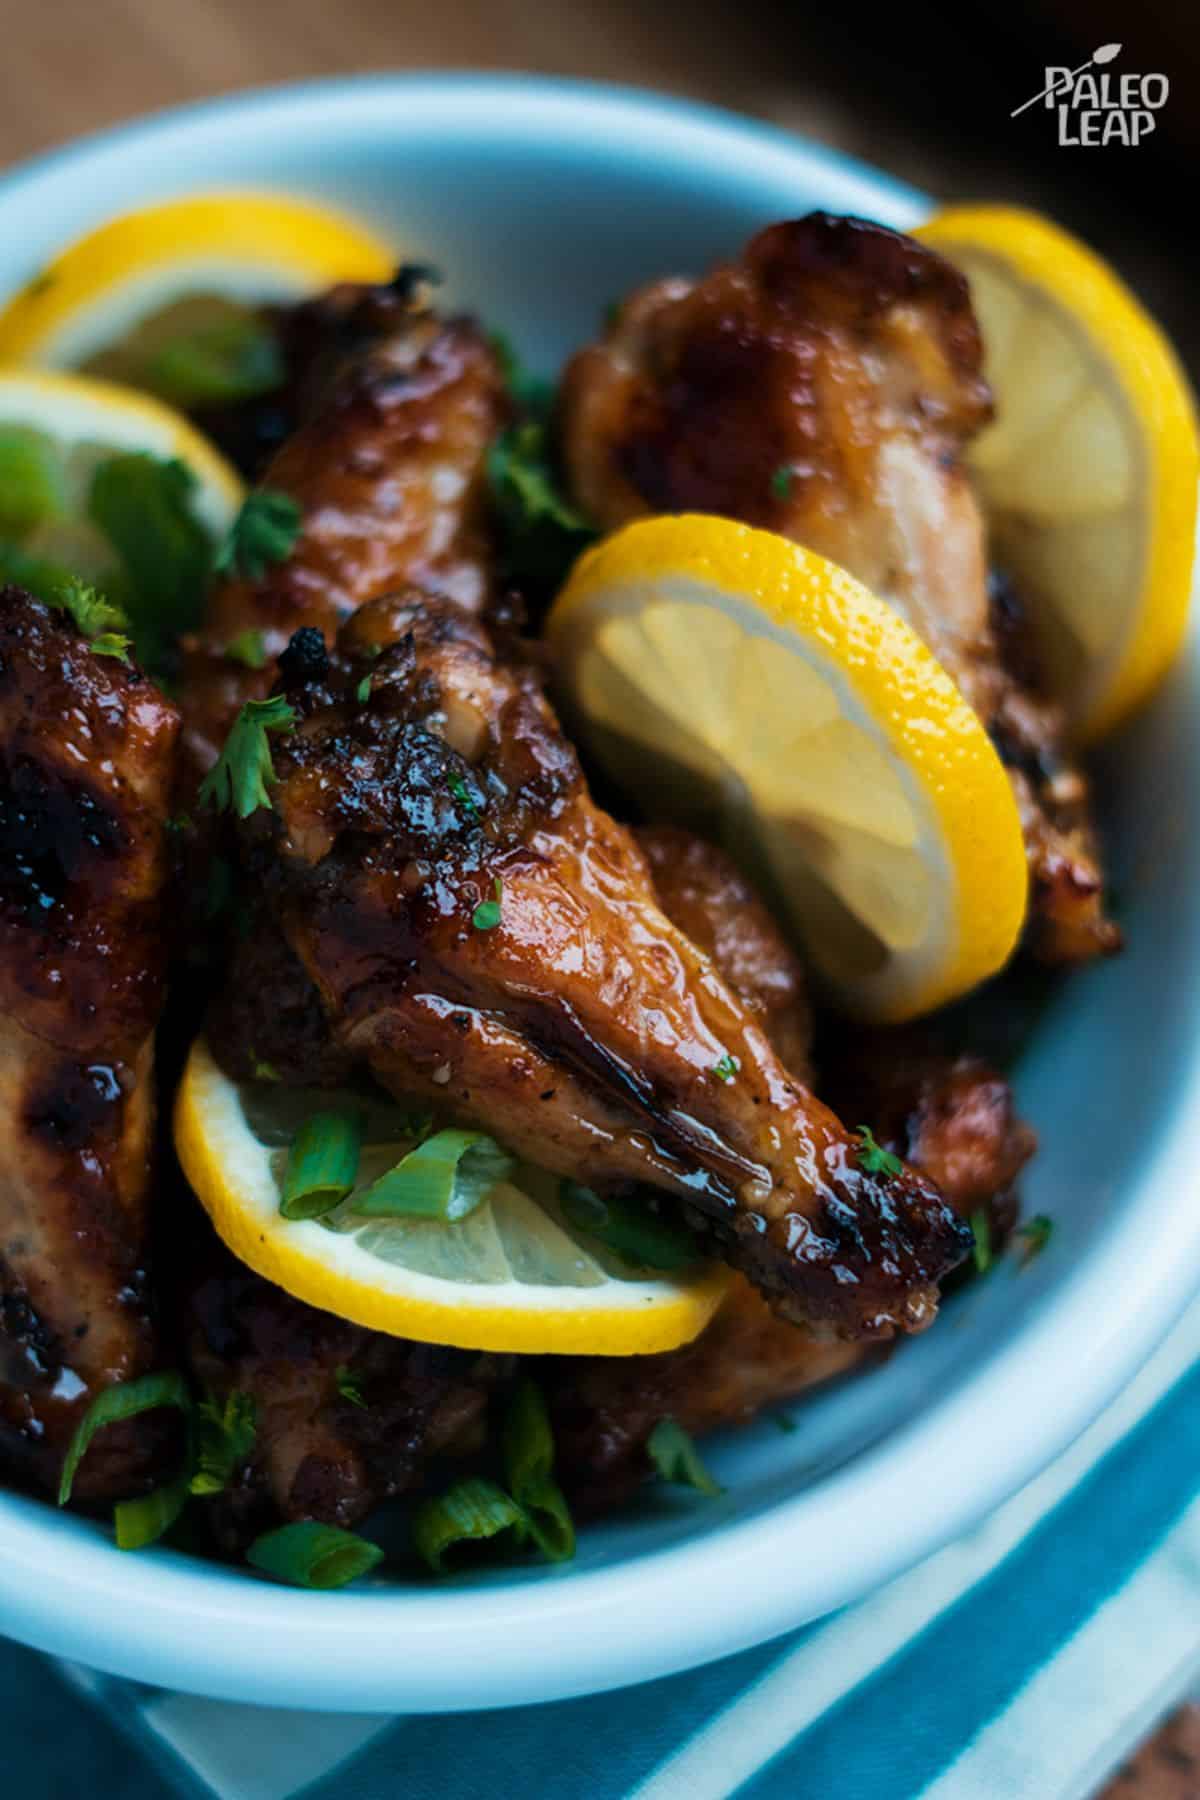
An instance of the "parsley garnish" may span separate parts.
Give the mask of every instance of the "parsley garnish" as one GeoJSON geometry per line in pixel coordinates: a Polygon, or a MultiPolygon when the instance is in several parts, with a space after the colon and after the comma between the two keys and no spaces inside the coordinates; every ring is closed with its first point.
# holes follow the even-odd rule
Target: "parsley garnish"
{"type": "Polygon", "coordinates": [[[987,1272],[993,1261],[990,1218],[986,1209],[980,1208],[970,1214],[970,1224],[974,1238],[973,1258],[976,1272],[981,1275],[987,1272]]]}
{"type": "Polygon", "coordinates": [[[195,1470],[188,1485],[192,1495],[212,1495],[222,1492],[229,1484],[237,1468],[252,1452],[256,1435],[256,1410],[253,1398],[248,1394],[234,1390],[227,1396],[223,1406],[212,1397],[200,1401],[195,1410],[197,1436],[195,1470]]]}
{"type": "Polygon", "coordinates": [[[220,573],[257,581],[263,577],[269,565],[284,561],[291,553],[301,529],[302,509],[292,497],[282,492],[263,489],[250,494],[245,501],[216,557],[215,568],[220,573]]]}
{"type": "Polygon", "coordinates": [[[94,588],[72,577],[60,586],[51,599],[50,604],[68,613],[82,635],[90,641],[107,634],[117,634],[128,622],[122,610],[94,588]]]}
{"type": "Polygon", "coordinates": [[[266,665],[267,656],[263,631],[255,628],[248,628],[236,636],[226,645],[224,653],[226,660],[233,661],[253,670],[260,670],[266,665]]]}
{"type": "Polygon", "coordinates": [[[270,808],[271,802],[267,789],[276,780],[268,738],[269,732],[286,733],[294,729],[296,714],[283,696],[274,696],[268,699],[249,701],[241,709],[231,728],[220,756],[202,783],[199,793],[199,803],[219,811],[232,809],[243,820],[261,807],[270,808]]]}
{"type": "Polygon", "coordinates": [[[718,1079],[726,1083],[734,1082],[740,1065],[737,1059],[726,1052],[713,1067],[711,1072],[718,1079]]]}
{"type": "Polygon", "coordinates": [[[493,898],[482,902],[475,908],[472,919],[473,926],[476,930],[485,931],[495,928],[501,921],[503,890],[503,882],[501,877],[497,876],[492,883],[493,898]]]}
{"type": "Polygon", "coordinates": [[[458,805],[472,821],[478,821],[481,816],[480,809],[471,794],[463,778],[454,770],[447,775],[447,784],[451,794],[458,805]]]}
{"type": "Polygon", "coordinates": [[[788,499],[794,475],[794,471],[790,465],[782,465],[774,470],[770,482],[770,490],[773,497],[778,500],[784,501],[788,499]]]}
{"type": "Polygon", "coordinates": [[[870,1128],[861,1124],[857,1129],[861,1142],[857,1155],[858,1164],[865,1172],[893,1177],[902,1176],[904,1166],[900,1158],[877,1142],[870,1128]]]}
{"type": "Polygon", "coordinates": [[[145,453],[126,453],[109,458],[95,469],[88,498],[87,516],[114,548],[127,579],[121,591],[139,660],[150,669],[159,670],[181,633],[198,624],[212,568],[212,539],[192,509],[197,479],[182,461],[164,460],[145,453]]]}
{"type": "Polygon", "coordinates": [[[1045,1214],[1036,1214],[1020,1225],[1014,1235],[1022,1240],[1021,1262],[1023,1266],[1035,1259],[1045,1249],[1051,1238],[1054,1228],[1053,1220],[1045,1214]]]}
{"type": "Polygon", "coordinates": [[[365,704],[370,697],[371,689],[371,678],[369,673],[359,681],[356,690],[356,695],[359,703],[365,704]]]}
{"type": "Polygon", "coordinates": [[[353,1406],[366,1410],[366,1404],[359,1385],[346,1366],[339,1366],[335,1373],[335,1382],[338,1393],[353,1406]]]}
{"type": "Polygon", "coordinates": [[[575,558],[597,537],[594,529],[563,493],[553,461],[547,426],[537,418],[529,418],[502,434],[488,451],[487,475],[501,540],[506,574],[519,585],[542,590],[557,588],[575,558]]]}
{"type": "Polygon", "coordinates": [[[724,1491],[705,1467],[690,1435],[671,1417],[659,1421],[649,1435],[646,1446],[648,1456],[662,1479],[675,1484],[691,1486],[706,1496],[716,1497],[724,1491]]]}
{"type": "Polygon", "coordinates": [[[91,645],[92,652],[97,655],[114,657],[127,665],[130,660],[129,655],[132,639],[127,635],[109,632],[104,633],[92,640],[91,645]]]}

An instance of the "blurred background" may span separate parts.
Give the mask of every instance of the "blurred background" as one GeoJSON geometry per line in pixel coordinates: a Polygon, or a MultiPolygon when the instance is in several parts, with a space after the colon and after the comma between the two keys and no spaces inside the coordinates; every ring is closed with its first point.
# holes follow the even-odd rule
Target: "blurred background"
{"type": "Polygon", "coordinates": [[[1200,259],[1193,186],[1200,143],[1200,12],[1193,0],[984,0],[956,7],[920,0],[889,9],[784,8],[774,0],[696,0],[687,5],[635,0],[356,0],[14,0],[0,0],[4,54],[0,83],[0,162],[6,163],[142,111],[241,87],[365,69],[458,67],[530,70],[645,85],[726,105],[846,150],[942,197],[1006,198],[1035,204],[1093,243],[1125,274],[1171,331],[1195,378],[1200,374],[1200,314],[1192,301],[1200,259]],[[1052,114],[1039,105],[1013,120],[1010,112],[1043,86],[1045,66],[1075,67],[1111,41],[1123,45],[1111,71],[1166,75],[1171,91],[1151,136],[1136,147],[1060,147],[1052,114]]]}

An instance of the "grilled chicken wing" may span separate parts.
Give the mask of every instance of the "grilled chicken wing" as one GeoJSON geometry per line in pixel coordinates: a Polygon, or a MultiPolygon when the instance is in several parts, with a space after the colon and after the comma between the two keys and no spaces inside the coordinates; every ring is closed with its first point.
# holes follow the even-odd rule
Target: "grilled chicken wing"
{"type": "Polygon", "coordinates": [[[817,1319],[852,1337],[923,1327],[934,1316],[937,1280],[965,1254],[966,1237],[931,1185],[907,1171],[893,1180],[863,1170],[855,1138],[781,1065],[755,1016],[658,907],[646,862],[629,833],[595,807],[533,671],[514,655],[499,656],[482,624],[447,601],[413,593],[363,606],[343,627],[335,660],[327,660],[315,633],[283,658],[286,691],[300,722],[278,745],[272,809],[254,813],[243,829],[249,884],[279,919],[286,941],[318,990],[335,1040],[397,1094],[426,1093],[548,1168],[600,1186],[639,1181],[677,1194],[689,1215],[786,1315],[817,1319]],[[490,931],[473,927],[475,907],[499,891],[502,921],[490,931]]]}
{"type": "Polygon", "coordinates": [[[1017,684],[1002,660],[989,612],[984,525],[962,461],[963,448],[991,415],[979,337],[964,278],[927,248],[874,224],[817,214],[760,232],[740,260],[694,283],[671,279],[639,291],[625,303],[603,340],[576,355],[565,376],[561,412],[562,445],[576,499],[605,530],[648,512],[708,511],[781,532],[839,562],[899,609],[944,665],[992,731],[1012,773],[1022,810],[1032,877],[1032,945],[1051,960],[1077,960],[1118,947],[1119,932],[1103,915],[1101,877],[1082,777],[1061,753],[1061,717],[1017,684]]]}
{"type": "MultiPolygon", "coordinates": [[[[94,654],[64,615],[12,587],[0,591],[0,1153],[0,1463],[15,1479],[53,1491],[69,1437],[96,1391],[154,1366],[146,1270],[153,1099],[153,1043],[163,988],[167,813],[178,727],[177,711],[134,666],[94,654]]],[[[76,1492],[84,1499],[129,1492],[137,1487],[151,1438],[136,1422],[106,1431],[80,1469],[76,1492]]]]}

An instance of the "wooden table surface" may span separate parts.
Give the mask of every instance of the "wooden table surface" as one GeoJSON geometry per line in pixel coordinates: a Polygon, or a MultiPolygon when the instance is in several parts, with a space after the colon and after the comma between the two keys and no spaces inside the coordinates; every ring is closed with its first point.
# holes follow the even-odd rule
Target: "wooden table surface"
{"type": "MultiPolygon", "coordinates": [[[[847,8],[845,23],[828,16],[815,25],[800,8],[790,27],[778,6],[757,0],[713,0],[688,8],[638,0],[455,0],[419,6],[401,0],[34,0],[0,0],[3,24],[0,123],[0,165],[143,111],[243,87],[369,69],[519,69],[633,83],[701,98],[764,117],[878,163],[938,195],[998,195],[1042,206],[1100,245],[1134,282],[1173,332],[1193,370],[1200,366],[1200,310],[1194,306],[1198,250],[1194,230],[1171,231],[1164,169],[1171,145],[1157,142],[1139,164],[1113,157],[1098,169],[1010,128],[1006,102],[1034,90],[1025,73],[1057,60],[1050,25],[1042,22],[1031,45],[1016,42],[995,13],[972,39],[966,20],[910,3],[892,27],[847,8]]],[[[1200,1709],[1191,1708],[1114,1781],[1110,1800],[1200,1800],[1200,1709]]],[[[1128,40],[1138,27],[1121,7],[1121,35],[1128,40]]],[[[1138,67],[1161,67],[1159,42],[1138,67]]]]}

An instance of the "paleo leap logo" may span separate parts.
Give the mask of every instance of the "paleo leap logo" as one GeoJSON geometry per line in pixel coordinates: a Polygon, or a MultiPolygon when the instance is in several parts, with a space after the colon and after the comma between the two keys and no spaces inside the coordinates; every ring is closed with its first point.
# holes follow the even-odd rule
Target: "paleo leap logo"
{"type": "Polygon", "coordinates": [[[1011,112],[1014,119],[1040,102],[1057,114],[1058,143],[1063,146],[1087,147],[1117,144],[1136,146],[1156,128],[1154,114],[1165,105],[1169,91],[1168,77],[1161,74],[1121,74],[1094,71],[1114,61],[1123,47],[1116,42],[1099,46],[1088,60],[1075,69],[1046,67],[1044,88],[1011,112]]]}

